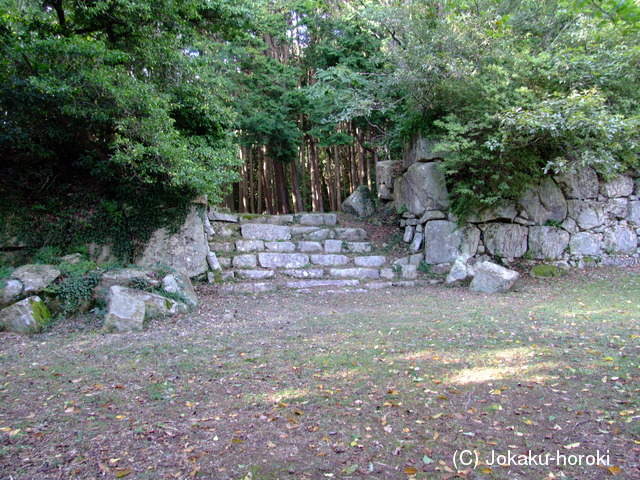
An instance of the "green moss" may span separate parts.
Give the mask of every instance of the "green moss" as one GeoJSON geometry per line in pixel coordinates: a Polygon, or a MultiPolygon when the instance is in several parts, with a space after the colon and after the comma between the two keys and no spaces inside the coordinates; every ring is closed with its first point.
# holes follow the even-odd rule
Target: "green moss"
{"type": "Polygon", "coordinates": [[[533,268],[530,271],[530,275],[535,278],[549,278],[561,276],[566,274],[566,272],[558,267],[552,265],[544,264],[533,266],[533,268]]]}
{"type": "Polygon", "coordinates": [[[31,299],[29,303],[32,314],[36,322],[40,326],[46,326],[49,322],[51,318],[51,314],[45,304],[42,300],[31,299]]]}

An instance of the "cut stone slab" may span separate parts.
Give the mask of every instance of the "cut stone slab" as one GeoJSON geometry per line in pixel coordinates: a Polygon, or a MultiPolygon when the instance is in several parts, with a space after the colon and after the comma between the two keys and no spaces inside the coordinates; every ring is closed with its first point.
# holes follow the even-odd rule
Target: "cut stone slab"
{"type": "Polygon", "coordinates": [[[338,266],[347,264],[350,258],[344,255],[330,254],[318,254],[316,255],[311,255],[311,261],[314,265],[329,266],[338,266]]]}
{"type": "Polygon", "coordinates": [[[258,253],[258,260],[261,267],[274,269],[275,268],[299,268],[309,264],[309,256],[304,254],[272,253],[258,253]]]}
{"type": "Polygon", "coordinates": [[[326,287],[340,287],[359,286],[359,280],[336,280],[327,279],[323,280],[313,280],[289,282],[285,283],[286,288],[299,289],[309,288],[326,287]]]}
{"type": "Polygon", "coordinates": [[[465,254],[472,256],[476,254],[480,238],[480,229],[469,225],[460,227],[454,222],[443,220],[429,221],[425,226],[425,261],[430,264],[439,264],[452,263],[459,257],[465,254]]]}
{"type": "Polygon", "coordinates": [[[342,211],[356,216],[362,218],[369,217],[375,213],[376,209],[373,196],[370,190],[365,186],[361,185],[342,203],[341,208],[342,211]]]}
{"type": "Polygon", "coordinates": [[[335,231],[336,237],[338,240],[353,241],[361,241],[366,239],[367,235],[366,231],[360,228],[336,228],[335,231]]]}
{"type": "Polygon", "coordinates": [[[396,274],[393,268],[382,268],[380,271],[380,277],[388,280],[392,280],[396,278],[396,274]]]}
{"type": "Polygon", "coordinates": [[[284,275],[286,275],[295,278],[303,279],[308,278],[322,278],[324,275],[324,269],[292,269],[283,271],[284,275]]]}
{"type": "Polygon", "coordinates": [[[365,283],[364,287],[370,290],[379,290],[392,288],[394,286],[392,282],[370,282],[366,284],[365,283]]]}
{"type": "Polygon", "coordinates": [[[630,222],[640,227],[640,201],[631,201],[629,204],[629,212],[626,218],[630,222]]]}
{"type": "Polygon", "coordinates": [[[416,252],[420,251],[424,240],[424,235],[421,233],[416,233],[414,236],[413,240],[411,243],[410,247],[409,247],[412,252],[416,252]]]}
{"type": "Polygon", "coordinates": [[[432,162],[428,163],[418,163],[411,165],[405,173],[396,179],[394,186],[395,205],[398,212],[405,208],[410,212],[419,217],[423,215],[427,210],[446,210],[449,205],[448,194],[444,175],[440,167],[440,162],[432,162]]]}
{"type": "Polygon", "coordinates": [[[346,242],[345,251],[351,253],[369,253],[373,251],[373,245],[369,242],[346,242]]]}
{"type": "Polygon", "coordinates": [[[177,270],[184,271],[192,278],[205,273],[208,269],[207,256],[209,248],[202,218],[196,207],[192,207],[181,229],[176,234],[170,234],[168,228],[162,228],[153,233],[141,257],[136,263],[140,266],[153,266],[161,263],[177,270]]]}
{"type": "Polygon", "coordinates": [[[425,258],[423,253],[419,253],[410,256],[401,258],[394,261],[392,265],[414,265],[418,266],[424,259],[425,258]]]}
{"type": "Polygon", "coordinates": [[[295,237],[298,236],[302,236],[307,235],[311,233],[316,232],[320,230],[320,227],[300,226],[292,226],[291,229],[291,235],[295,237]]]}
{"type": "Polygon", "coordinates": [[[207,262],[211,271],[220,271],[223,269],[222,268],[215,253],[213,252],[209,252],[207,256],[207,262]]]}
{"type": "Polygon", "coordinates": [[[264,241],[260,240],[238,240],[235,244],[237,252],[251,252],[262,251],[265,249],[265,245],[264,241]]]}
{"type": "Polygon", "coordinates": [[[330,276],[338,278],[347,278],[370,279],[378,279],[380,276],[379,270],[375,269],[363,268],[351,268],[343,269],[331,268],[329,272],[330,276]]]}
{"type": "Polygon", "coordinates": [[[42,291],[56,280],[61,274],[60,270],[48,265],[40,265],[30,264],[19,267],[11,273],[11,278],[18,280],[22,283],[23,287],[22,295],[28,295],[32,293],[38,293],[42,291]]]}
{"type": "Polygon", "coordinates": [[[321,226],[325,225],[324,214],[312,213],[307,213],[299,216],[298,221],[299,225],[312,226],[321,226]]]}
{"type": "Polygon", "coordinates": [[[528,245],[528,250],[534,259],[556,259],[562,257],[568,247],[570,239],[570,234],[566,231],[559,228],[548,226],[534,226],[529,228],[528,245]]]}
{"type": "Polygon", "coordinates": [[[232,214],[228,213],[213,211],[209,211],[208,215],[209,221],[219,222],[238,223],[238,219],[237,215],[232,214]]]}
{"type": "Polygon", "coordinates": [[[310,233],[303,235],[303,238],[310,241],[316,241],[321,242],[333,238],[335,234],[334,234],[333,230],[326,228],[322,228],[310,233]]]}
{"type": "Polygon", "coordinates": [[[356,266],[361,267],[376,268],[380,267],[385,264],[386,260],[385,256],[363,256],[359,257],[355,257],[354,260],[356,266]]]}
{"type": "Polygon", "coordinates": [[[256,280],[273,278],[276,273],[272,270],[236,270],[235,272],[238,277],[256,280]]]}
{"type": "Polygon", "coordinates": [[[332,254],[341,253],[343,250],[343,241],[337,240],[326,240],[324,243],[324,248],[326,253],[328,254],[332,254]]]}
{"type": "Polygon", "coordinates": [[[600,255],[602,252],[602,246],[601,242],[602,236],[600,235],[588,232],[580,232],[572,235],[569,244],[571,255],[600,255]]]}
{"type": "Polygon", "coordinates": [[[211,251],[217,253],[232,253],[235,249],[235,244],[231,242],[210,242],[209,245],[211,251]]]}
{"type": "Polygon", "coordinates": [[[488,225],[483,234],[484,245],[491,254],[498,257],[507,258],[518,258],[523,256],[527,250],[527,246],[528,228],[515,224],[492,223],[488,225]]]}
{"type": "Polygon", "coordinates": [[[404,243],[411,243],[414,237],[416,230],[416,226],[412,225],[407,225],[409,226],[406,226],[403,238],[404,243]]]}
{"type": "Polygon", "coordinates": [[[320,242],[306,241],[298,242],[298,248],[300,252],[307,253],[311,253],[322,252],[323,250],[322,244],[320,242]]]}
{"type": "Polygon", "coordinates": [[[41,298],[37,296],[32,296],[1,310],[0,311],[0,331],[5,331],[23,334],[37,333],[41,330],[43,325],[50,319],[51,315],[49,311],[41,298]]]}
{"type": "Polygon", "coordinates": [[[267,218],[267,223],[277,225],[283,225],[292,224],[294,221],[294,216],[289,214],[284,214],[282,215],[277,215],[271,216],[267,218]]]}
{"type": "Polygon", "coordinates": [[[267,224],[254,224],[248,223],[241,226],[241,233],[244,238],[250,240],[263,240],[267,241],[286,240],[291,240],[291,227],[267,224]]]}
{"type": "Polygon", "coordinates": [[[277,285],[269,283],[239,283],[241,284],[225,285],[221,286],[220,290],[226,293],[241,294],[255,294],[271,292],[277,290],[277,285]]]}
{"type": "Polygon", "coordinates": [[[255,268],[257,265],[257,260],[256,255],[252,254],[246,254],[242,255],[234,256],[232,264],[234,268],[247,269],[255,268]]]}
{"type": "Polygon", "coordinates": [[[265,245],[266,249],[271,252],[284,253],[291,253],[295,251],[296,247],[293,242],[284,241],[282,242],[266,242],[265,245]]]}
{"type": "Polygon", "coordinates": [[[22,282],[16,279],[10,279],[5,281],[5,286],[0,288],[0,309],[15,303],[20,299],[23,289],[22,282]]]}
{"type": "Polygon", "coordinates": [[[476,273],[470,285],[471,289],[478,292],[489,293],[504,293],[512,289],[519,276],[518,272],[505,268],[490,262],[485,262],[478,263],[475,268],[476,273]]]}

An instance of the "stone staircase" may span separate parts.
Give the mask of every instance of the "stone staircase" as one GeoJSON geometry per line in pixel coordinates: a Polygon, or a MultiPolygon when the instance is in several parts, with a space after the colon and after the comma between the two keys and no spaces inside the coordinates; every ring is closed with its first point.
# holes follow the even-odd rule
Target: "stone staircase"
{"type": "Polygon", "coordinates": [[[361,228],[343,228],[338,225],[338,215],[333,213],[321,214],[310,213],[287,215],[261,216],[223,213],[212,211],[207,215],[211,225],[209,240],[210,250],[215,253],[223,271],[223,291],[243,293],[257,293],[282,288],[305,290],[314,288],[367,289],[414,285],[417,278],[417,266],[413,264],[391,264],[385,256],[376,251],[376,247],[368,240],[366,231],[361,228]]]}

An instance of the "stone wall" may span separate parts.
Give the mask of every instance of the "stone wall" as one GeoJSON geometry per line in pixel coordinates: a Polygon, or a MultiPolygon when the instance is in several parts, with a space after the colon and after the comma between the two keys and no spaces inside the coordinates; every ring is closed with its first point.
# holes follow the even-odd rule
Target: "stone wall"
{"type": "Polygon", "coordinates": [[[567,266],[587,267],[600,264],[623,266],[636,264],[640,255],[638,236],[640,232],[640,177],[637,172],[629,172],[610,181],[603,181],[592,168],[585,168],[577,172],[545,177],[539,185],[528,190],[518,203],[504,202],[487,211],[471,215],[465,224],[459,225],[448,209],[447,189],[440,166],[443,156],[428,152],[428,143],[421,140],[415,141],[406,149],[401,168],[398,162],[382,162],[377,166],[380,200],[394,200],[397,212],[402,212],[401,226],[405,231],[405,242],[422,242],[425,262],[434,265],[442,265],[442,270],[461,256],[497,258],[507,264],[519,258],[552,261],[567,266]],[[394,177],[394,172],[399,170],[400,174],[394,177]]]}

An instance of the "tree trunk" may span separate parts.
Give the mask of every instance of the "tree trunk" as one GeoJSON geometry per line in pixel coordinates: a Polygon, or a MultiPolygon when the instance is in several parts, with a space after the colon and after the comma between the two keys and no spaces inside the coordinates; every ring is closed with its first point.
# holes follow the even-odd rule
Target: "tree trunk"
{"type": "Polygon", "coordinates": [[[273,161],[277,200],[277,213],[284,214],[290,213],[291,209],[288,198],[285,169],[283,163],[277,161],[273,161]]]}
{"type": "Polygon", "coordinates": [[[271,185],[271,178],[268,159],[264,153],[264,147],[261,147],[260,150],[261,169],[261,173],[265,203],[266,211],[267,214],[270,214],[274,212],[273,205],[273,201],[271,185]]]}
{"type": "Polygon", "coordinates": [[[317,150],[317,141],[313,136],[309,135],[307,136],[309,143],[309,155],[311,179],[312,210],[315,212],[323,212],[323,204],[320,174],[317,150]]]}
{"type": "Polygon", "coordinates": [[[297,164],[297,160],[292,160],[290,164],[290,170],[292,189],[292,194],[294,209],[297,213],[303,212],[304,206],[300,189],[299,176],[297,164]]]}
{"type": "Polygon", "coordinates": [[[335,194],[336,212],[340,210],[342,202],[341,197],[341,180],[340,163],[339,150],[337,145],[334,145],[333,149],[334,157],[334,184],[335,194]]]}

